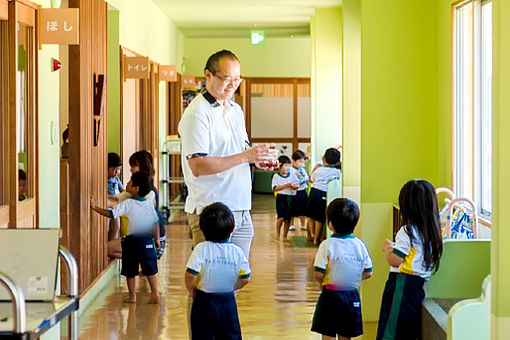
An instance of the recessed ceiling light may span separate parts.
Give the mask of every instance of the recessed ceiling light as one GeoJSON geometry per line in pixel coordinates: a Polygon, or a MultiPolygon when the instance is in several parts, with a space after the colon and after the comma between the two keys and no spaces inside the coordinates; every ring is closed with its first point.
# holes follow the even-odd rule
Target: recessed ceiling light
{"type": "Polygon", "coordinates": [[[254,24],[255,28],[257,25],[258,24],[254,24]]]}
{"type": "Polygon", "coordinates": [[[291,33],[290,38],[294,38],[294,35],[292,34],[291,33]]]}

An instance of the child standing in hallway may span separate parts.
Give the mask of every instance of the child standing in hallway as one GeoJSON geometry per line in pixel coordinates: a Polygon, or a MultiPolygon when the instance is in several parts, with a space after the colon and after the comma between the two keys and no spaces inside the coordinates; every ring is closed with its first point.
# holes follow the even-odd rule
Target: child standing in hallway
{"type": "Polygon", "coordinates": [[[323,224],[326,220],[326,213],[327,197],[328,183],[332,180],[340,178],[341,170],[340,151],[334,148],[330,148],[326,150],[322,159],[324,165],[317,164],[311,174],[310,179],[312,183],[312,187],[308,199],[306,216],[308,217],[307,231],[309,241],[312,237],[315,245],[319,244],[321,240],[323,224]]]}
{"type": "Polygon", "coordinates": [[[128,220],[127,236],[122,239],[122,269],[121,274],[125,276],[129,293],[129,298],[124,302],[131,303],[136,303],[135,278],[139,273],[139,265],[142,269],[142,273],[148,278],[152,293],[149,304],[158,304],[160,299],[157,275],[158,270],[157,263],[157,256],[156,251],[160,247],[159,236],[158,217],[155,211],[153,203],[144,198],[152,190],[152,181],[149,174],[140,171],[133,174],[125,189],[133,196],[121,202],[112,210],[104,209],[96,206],[92,197],[90,199],[90,205],[91,209],[104,216],[112,218],[117,218],[121,216],[126,216],[128,220]]]}
{"type": "Polygon", "coordinates": [[[291,199],[290,209],[291,213],[290,230],[293,230],[294,222],[295,217],[299,217],[301,224],[301,229],[307,229],[305,223],[305,218],[306,208],[308,197],[307,192],[309,177],[306,171],[305,166],[305,154],[300,150],[296,150],[292,155],[292,159],[291,176],[294,176],[294,181],[300,185],[295,194],[291,199]]]}
{"type": "Polygon", "coordinates": [[[377,333],[377,340],[421,339],[421,306],[425,296],[424,285],[433,273],[438,269],[442,252],[442,239],[438,213],[437,197],[434,186],[426,180],[411,180],[404,185],[400,192],[399,199],[401,221],[403,225],[396,235],[394,244],[389,240],[383,241],[383,250],[391,267],[390,273],[384,289],[377,333]]]}
{"type": "MultiPolygon", "coordinates": [[[[108,177],[107,182],[109,199],[118,194],[125,191],[125,190],[118,176],[119,176],[121,170],[122,162],[119,155],[113,152],[108,154],[108,177]]],[[[110,241],[117,238],[120,228],[120,218],[111,218],[109,222],[108,241],[110,241]]]]}
{"type": "Polygon", "coordinates": [[[293,182],[294,178],[295,177],[290,175],[291,161],[287,156],[283,155],[278,158],[280,166],[278,172],[273,175],[272,182],[272,188],[275,193],[277,192],[276,199],[276,207],[277,215],[275,240],[280,241],[281,228],[284,225],[283,240],[287,242],[287,237],[290,225],[291,213],[290,208],[290,204],[292,196],[296,195],[296,191],[300,185],[293,182]]]}
{"type": "Polygon", "coordinates": [[[367,248],[363,241],[356,237],[352,233],[358,221],[360,213],[357,204],[347,198],[337,198],[330,203],[327,209],[328,226],[334,233],[331,238],[324,241],[320,246],[315,257],[314,268],[314,276],[321,286],[322,291],[317,303],[311,330],[318,333],[322,334],[322,339],[349,339],[363,334],[361,307],[361,303],[358,290],[361,280],[371,278],[373,265],[367,248]]]}
{"type": "Polygon", "coordinates": [[[235,227],[234,216],[228,207],[221,203],[214,203],[204,208],[200,215],[199,224],[206,241],[198,244],[194,249],[186,265],[185,282],[186,287],[193,300],[190,319],[192,340],[230,339],[234,340],[241,339],[241,333],[234,290],[239,290],[249,282],[251,273],[248,261],[241,248],[229,242],[229,238],[235,227]]]}

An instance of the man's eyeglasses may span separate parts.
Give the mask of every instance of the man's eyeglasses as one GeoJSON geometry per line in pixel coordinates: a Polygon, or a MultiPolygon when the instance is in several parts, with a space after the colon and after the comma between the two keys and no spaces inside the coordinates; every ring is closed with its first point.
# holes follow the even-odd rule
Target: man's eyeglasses
{"type": "Polygon", "coordinates": [[[236,78],[226,77],[222,77],[215,74],[213,74],[213,76],[218,78],[219,79],[226,85],[227,85],[231,84],[236,85],[240,84],[243,80],[243,78],[242,77],[236,78]]]}

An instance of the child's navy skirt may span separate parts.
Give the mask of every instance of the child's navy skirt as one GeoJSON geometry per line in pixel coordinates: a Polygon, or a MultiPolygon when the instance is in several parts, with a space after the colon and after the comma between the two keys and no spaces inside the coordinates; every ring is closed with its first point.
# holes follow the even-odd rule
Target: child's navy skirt
{"type": "Polygon", "coordinates": [[[291,197],[290,209],[291,211],[291,216],[294,217],[304,216],[306,213],[308,197],[306,190],[307,189],[303,189],[296,192],[296,195],[292,196],[291,197]]]}
{"type": "Polygon", "coordinates": [[[285,220],[290,221],[291,217],[291,215],[290,204],[292,195],[278,194],[277,193],[276,199],[276,203],[277,219],[282,218],[285,220]]]}
{"type": "Polygon", "coordinates": [[[337,334],[349,338],[358,336],[363,334],[362,318],[360,297],[357,289],[349,290],[330,290],[324,286],[317,303],[313,319],[311,330],[320,334],[336,338],[337,334]]]}
{"type": "Polygon", "coordinates": [[[391,272],[384,288],[377,332],[377,340],[408,340],[421,339],[421,317],[422,303],[425,297],[424,286],[425,280],[418,276],[391,272]]]}
{"type": "Polygon", "coordinates": [[[327,193],[316,188],[312,188],[309,195],[308,200],[306,212],[306,216],[320,222],[324,223],[326,220],[327,193]]]}
{"type": "Polygon", "coordinates": [[[240,340],[242,339],[235,296],[233,292],[225,293],[207,293],[200,290],[196,289],[191,309],[191,314],[190,319],[192,340],[204,340],[223,339],[240,340]]]}

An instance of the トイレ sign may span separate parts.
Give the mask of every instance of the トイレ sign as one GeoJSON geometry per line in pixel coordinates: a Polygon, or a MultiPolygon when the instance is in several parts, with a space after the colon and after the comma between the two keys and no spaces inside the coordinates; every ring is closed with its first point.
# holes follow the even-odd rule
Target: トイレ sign
{"type": "Polygon", "coordinates": [[[177,66],[175,65],[160,65],[160,69],[159,76],[160,81],[175,82],[177,81],[177,66]]]}
{"type": "Polygon", "coordinates": [[[79,44],[79,9],[75,8],[68,8],[64,9],[41,9],[41,44],[55,44],[74,45],[79,44]]]}
{"type": "Polygon", "coordinates": [[[148,79],[150,75],[149,58],[147,57],[142,57],[136,56],[138,57],[124,57],[124,70],[125,78],[148,79]]]}

